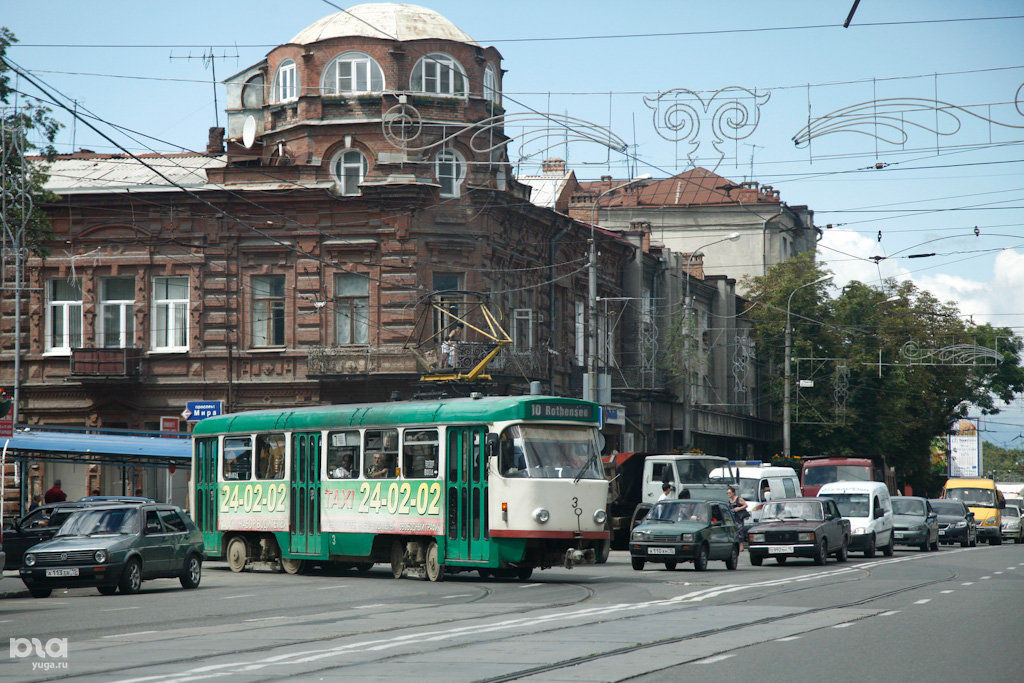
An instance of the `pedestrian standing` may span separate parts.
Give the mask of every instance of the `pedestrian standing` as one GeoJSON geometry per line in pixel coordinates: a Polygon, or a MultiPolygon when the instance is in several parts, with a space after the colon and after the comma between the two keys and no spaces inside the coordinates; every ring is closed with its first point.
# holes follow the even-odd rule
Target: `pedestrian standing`
{"type": "Polygon", "coordinates": [[[733,486],[728,486],[727,491],[731,511],[737,524],[740,541],[742,547],[746,537],[746,529],[745,522],[750,516],[747,503],[743,498],[739,496],[733,486]]]}
{"type": "Polygon", "coordinates": [[[43,499],[46,504],[61,502],[65,501],[67,497],[65,491],[64,493],[61,487],[61,480],[57,479],[54,482],[52,487],[44,493],[43,499]]]}

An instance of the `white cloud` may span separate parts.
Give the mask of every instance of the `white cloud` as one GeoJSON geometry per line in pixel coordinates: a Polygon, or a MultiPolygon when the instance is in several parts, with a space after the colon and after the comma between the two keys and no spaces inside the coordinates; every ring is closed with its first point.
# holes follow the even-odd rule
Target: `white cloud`
{"type": "Polygon", "coordinates": [[[882,279],[897,277],[906,273],[905,269],[900,268],[897,261],[884,259],[877,264],[872,261],[862,260],[876,256],[887,256],[881,244],[856,232],[838,229],[826,230],[818,246],[818,257],[835,275],[833,282],[838,289],[854,280],[875,286],[879,285],[882,279]]]}

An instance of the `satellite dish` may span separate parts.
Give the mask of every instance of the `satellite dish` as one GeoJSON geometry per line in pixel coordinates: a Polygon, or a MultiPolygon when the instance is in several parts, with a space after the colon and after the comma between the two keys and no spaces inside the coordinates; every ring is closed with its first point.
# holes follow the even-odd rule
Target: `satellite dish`
{"type": "Polygon", "coordinates": [[[248,149],[252,147],[255,141],[257,123],[255,117],[250,114],[244,120],[242,131],[242,140],[244,147],[248,149]]]}

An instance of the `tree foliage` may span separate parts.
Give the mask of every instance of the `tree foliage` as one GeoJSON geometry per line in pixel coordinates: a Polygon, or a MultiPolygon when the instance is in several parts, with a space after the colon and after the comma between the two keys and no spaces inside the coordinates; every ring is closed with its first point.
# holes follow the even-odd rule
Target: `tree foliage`
{"type": "Polygon", "coordinates": [[[52,160],[56,153],[53,143],[62,125],[50,116],[51,110],[24,96],[18,96],[12,84],[12,71],[7,59],[7,49],[17,41],[13,33],[5,27],[0,27],[0,115],[2,119],[0,144],[4,152],[0,158],[0,191],[3,195],[4,224],[14,227],[25,226],[23,245],[38,255],[46,255],[44,243],[51,236],[50,223],[41,206],[58,198],[43,188],[48,178],[44,164],[27,161],[23,156],[33,152],[44,159],[52,160]]]}
{"type": "Polygon", "coordinates": [[[1019,365],[1022,342],[1010,329],[966,323],[952,304],[945,304],[910,282],[887,281],[881,289],[853,281],[830,299],[828,282],[796,289],[829,273],[807,253],[772,267],[766,275],[750,279],[752,307],[747,316],[752,320],[759,358],[769,367],[768,393],[778,416],[782,414],[784,337],[787,301],[792,293],[791,315],[793,359],[824,359],[814,362],[803,360],[793,363],[791,452],[798,457],[821,454],[846,455],[881,453],[896,466],[898,480],[925,491],[934,487],[929,445],[933,437],[946,433],[953,419],[965,416],[971,404],[985,414],[997,413],[999,404],[1024,391],[1024,370],[1019,365]],[[942,348],[962,344],[998,349],[999,358],[966,366],[913,362],[901,349],[914,350],[942,348]],[[796,388],[798,379],[813,379],[814,387],[796,388]]]}

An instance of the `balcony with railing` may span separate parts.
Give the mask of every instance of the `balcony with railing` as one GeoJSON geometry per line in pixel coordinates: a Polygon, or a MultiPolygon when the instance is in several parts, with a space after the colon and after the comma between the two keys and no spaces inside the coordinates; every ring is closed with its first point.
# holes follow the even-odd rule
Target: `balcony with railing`
{"type": "Polygon", "coordinates": [[[142,371],[143,348],[127,347],[125,348],[72,348],[70,358],[70,375],[78,379],[97,378],[109,379],[122,378],[128,380],[138,379],[142,371]]]}

